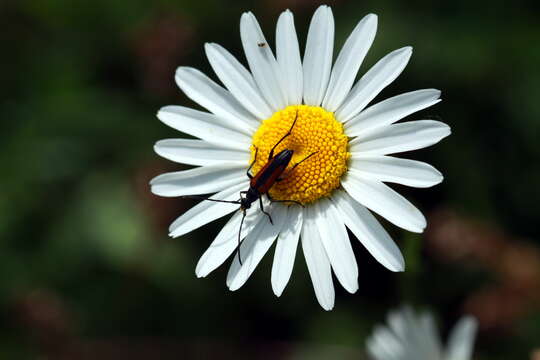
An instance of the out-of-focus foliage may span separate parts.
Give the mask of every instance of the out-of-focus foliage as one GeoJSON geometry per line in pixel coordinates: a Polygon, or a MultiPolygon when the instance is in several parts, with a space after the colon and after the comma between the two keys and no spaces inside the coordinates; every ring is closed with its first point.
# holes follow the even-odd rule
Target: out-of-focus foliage
{"type": "Polygon", "coordinates": [[[444,184],[428,190],[400,189],[428,215],[429,231],[421,237],[388,227],[406,256],[407,271],[396,275],[385,270],[357,242],[353,243],[360,267],[360,291],[351,296],[338,289],[335,311],[324,313],[316,302],[302,256],[298,256],[292,280],[280,300],[272,294],[270,283],[271,256],[266,257],[246,286],[232,294],[225,287],[226,268],[220,268],[207,279],[195,279],[195,263],[224,221],[219,221],[175,240],[167,237],[167,225],[194,203],[187,200],[157,198],[149,193],[148,182],[154,175],[183,167],[160,159],[151,150],[157,139],[183,136],[161,124],[155,117],[156,110],[167,104],[193,105],[173,84],[175,66],[188,64],[211,74],[203,53],[203,42],[219,42],[243,59],[238,31],[240,12],[252,9],[271,40],[278,13],[287,7],[294,11],[299,38],[303,44],[311,15],[319,2],[307,0],[290,1],[228,2],[215,0],[107,1],[26,0],[0,2],[0,40],[2,52],[2,85],[0,89],[0,162],[2,166],[0,208],[0,358],[102,359],[244,358],[293,359],[362,358],[365,337],[390,309],[404,302],[433,309],[446,330],[463,312],[472,312],[481,320],[475,359],[526,359],[540,344],[540,259],[539,194],[540,172],[540,8],[537,2],[338,1],[331,3],[336,19],[336,44],[339,48],[358,20],[370,11],[379,14],[379,33],[361,71],[391,50],[413,44],[414,55],[404,74],[379,97],[432,86],[443,90],[443,102],[415,117],[443,119],[454,131],[441,145],[414,155],[439,167],[446,176],[444,184]]]}

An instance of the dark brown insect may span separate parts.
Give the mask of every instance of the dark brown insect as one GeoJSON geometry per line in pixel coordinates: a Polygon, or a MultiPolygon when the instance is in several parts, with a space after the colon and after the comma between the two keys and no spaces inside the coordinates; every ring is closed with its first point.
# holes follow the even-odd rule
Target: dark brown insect
{"type": "MultiPolygon", "coordinates": [[[[253,203],[258,200],[261,211],[268,217],[271,224],[274,224],[270,214],[264,210],[262,199],[262,195],[266,195],[271,202],[283,202],[296,203],[303,206],[303,204],[294,200],[275,200],[270,196],[269,191],[276,182],[280,182],[284,179],[283,175],[292,158],[294,151],[290,149],[284,149],[274,156],[274,150],[286,137],[290,136],[298,117],[297,112],[295,118],[289,130],[272,148],[269,154],[267,163],[253,176],[250,172],[257,159],[258,148],[255,148],[255,156],[246,173],[250,180],[250,185],[247,191],[240,191],[240,199],[235,201],[230,201],[205,198],[203,200],[218,202],[240,204],[239,210],[243,211],[238,237],[238,253],[240,264],[242,264],[240,253],[241,233],[242,228],[246,215],[246,210],[250,208],[253,203]]],[[[306,160],[318,152],[314,152],[309,155],[297,163],[290,169],[289,174],[299,165],[306,160]]],[[[182,196],[189,198],[201,198],[197,196],[182,196]]]]}
{"type": "Polygon", "coordinates": [[[257,45],[262,48],[263,47],[267,46],[265,45],[267,44],[263,42],[259,42],[257,45]]]}

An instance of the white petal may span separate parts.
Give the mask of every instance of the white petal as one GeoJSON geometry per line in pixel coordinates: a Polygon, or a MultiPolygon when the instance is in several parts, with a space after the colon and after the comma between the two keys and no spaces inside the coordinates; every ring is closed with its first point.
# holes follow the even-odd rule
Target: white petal
{"type": "Polygon", "coordinates": [[[404,271],[404,259],[398,247],[386,231],[372,214],[363,206],[345,192],[341,191],[336,191],[332,198],[341,215],[345,224],[364,246],[376,260],[391,271],[404,271]]]}
{"type": "Polygon", "coordinates": [[[327,199],[322,198],[318,200],[314,205],[317,216],[315,221],[320,234],[322,243],[326,251],[329,260],[336,276],[342,285],[348,292],[353,293],[358,290],[358,269],[350,241],[348,237],[347,231],[338,211],[333,203],[327,199]]]}
{"type": "Polygon", "coordinates": [[[302,226],[301,239],[302,247],[308,269],[314,288],[317,299],[320,305],[327,311],[333,309],[335,298],[330,262],[323,246],[321,240],[315,221],[315,217],[313,207],[309,206],[304,209],[304,221],[302,226]]]}
{"type": "MultiPolygon", "coordinates": [[[[374,359],[381,360],[421,360],[419,359],[407,357],[406,350],[404,349],[404,345],[401,339],[395,337],[395,336],[388,328],[379,325],[375,327],[372,336],[369,337],[366,344],[368,352],[374,359]]],[[[428,359],[430,360],[436,360],[438,359],[428,359]]],[[[427,359],[421,359],[424,360],[429,360],[427,359]]]]}
{"type": "Polygon", "coordinates": [[[386,126],[398,121],[411,114],[433,105],[441,101],[440,97],[441,91],[434,89],[425,89],[406,93],[396,96],[390,98],[371,106],[354,117],[344,125],[347,135],[350,137],[358,136],[365,132],[374,128],[386,126]]]}
{"type": "Polygon", "coordinates": [[[342,103],[351,89],[359,69],[359,68],[374,40],[377,28],[377,16],[373,14],[367,14],[357,25],[346,41],[335,62],[331,75],[327,91],[323,102],[323,106],[327,111],[334,112],[342,103]]]}
{"type": "Polygon", "coordinates": [[[276,296],[280,296],[288,282],[292,273],[296,253],[301,230],[302,228],[302,208],[299,206],[288,206],[287,224],[282,231],[277,241],[271,276],[272,288],[276,296]]]}
{"type": "Polygon", "coordinates": [[[331,9],[327,5],[322,5],[316,10],[311,21],[307,38],[303,64],[303,79],[304,103],[308,105],[318,106],[321,104],[327,88],[331,69],[333,52],[334,32],[334,21],[331,9]]]}
{"type": "Polygon", "coordinates": [[[360,177],[370,178],[384,182],[391,182],[413,187],[430,187],[439,183],[443,180],[442,174],[432,166],[424,162],[381,155],[367,155],[363,156],[356,154],[350,158],[349,167],[349,171],[353,171],[360,177]]]}
{"type": "Polygon", "coordinates": [[[221,118],[234,128],[250,136],[257,128],[259,123],[229,92],[218,85],[197,69],[186,67],[178,67],[175,78],[178,85],[188,97],[221,118]]]}
{"type": "Polygon", "coordinates": [[[287,99],[287,105],[301,104],[303,91],[303,77],[302,66],[297,35],[295,30],[293,14],[289,10],[285,10],[280,16],[277,23],[276,32],[276,57],[284,79],[283,86],[287,99]]]}
{"type": "Polygon", "coordinates": [[[445,360],[468,360],[472,358],[475,338],[478,325],[476,320],[472,316],[468,316],[461,319],[450,332],[445,360]]]}
{"type": "Polygon", "coordinates": [[[232,263],[227,276],[227,285],[232,292],[239,289],[249,278],[278,235],[287,219],[286,217],[287,207],[280,204],[272,204],[264,209],[272,215],[273,225],[267,218],[259,223],[247,236],[242,242],[240,246],[240,251],[242,259],[242,265],[240,265],[239,258],[235,257],[232,263]]]}
{"type": "Polygon", "coordinates": [[[245,135],[227,126],[221,122],[219,118],[212,114],[195,110],[189,108],[178,106],[167,106],[160,109],[157,116],[163,123],[177,130],[202,139],[214,144],[225,146],[235,149],[244,150],[249,149],[251,142],[250,136],[245,135]]]}
{"type": "MultiPolygon", "coordinates": [[[[404,328],[394,333],[401,346],[396,347],[396,351],[397,359],[415,360],[420,359],[441,359],[439,349],[433,346],[436,341],[436,332],[428,332],[429,326],[429,319],[424,316],[423,318],[416,316],[409,307],[404,307],[398,312],[391,315],[394,319],[399,318],[404,328]]],[[[388,330],[393,329],[392,324],[388,330]]]]}
{"type": "Polygon", "coordinates": [[[239,102],[248,110],[259,119],[266,119],[272,115],[272,111],[263,98],[252,76],[242,64],[237,59],[221,46],[217,44],[206,43],[205,46],[206,54],[210,63],[216,74],[221,81],[239,102]]]}
{"type": "Polygon", "coordinates": [[[251,71],[256,82],[267,102],[274,111],[282,110],[287,105],[287,100],[282,86],[283,76],[276,60],[269,46],[255,17],[250,11],[241,15],[240,29],[243,48],[251,71]]]}
{"type": "Polygon", "coordinates": [[[387,316],[387,322],[391,330],[395,333],[397,337],[404,339],[406,338],[409,330],[407,326],[408,326],[403,316],[401,311],[397,310],[389,312],[387,316]]]}
{"type": "Polygon", "coordinates": [[[431,313],[424,313],[419,317],[418,324],[418,331],[416,332],[418,343],[422,345],[424,353],[425,353],[424,358],[429,359],[441,359],[441,345],[434,319],[431,313]]]}
{"type": "MultiPolygon", "coordinates": [[[[226,215],[238,209],[240,205],[208,201],[205,200],[196,205],[184,213],[171,224],[169,228],[169,236],[174,237],[178,237],[226,215]]],[[[245,181],[237,185],[232,186],[210,197],[212,199],[221,200],[234,201],[239,199],[239,191],[247,189],[249,182],[245,181]]]]}
{"type": "MultiPolygon", "coordinates": [[[[238,245],[238,236],[240,229],[241,219],[243,214],[239,211],[232,216],[232,217],[222,229],[210,246],[201,257],[196,268],[196,273],[197,277],[205,277],[219,266],[231,255],[238,245]]],[[[247,214],[243,224],[240,239],[243,239],[265,216],[258,211],[252,211],[247,214]]]]}
{"type": "Polygon", "coordinates": [[[154,151],[161,156],[167,159],[180,163],[200,166],[226,164],[237,165],[248,164],[250,155],[246,148],[241,151],[215,145],[202,140],[180,139],[165,139],[157,142],[154,147],[154,151]]]}
{"type": "Polygon", "coordinates": [[[230,166],[214,165],[212,166],[199,167],[192,169],[162,174],[152,179],[150,183],[152,192],[158,196],[172,197],[186,195],[204,194],[216,192],[237,184],[245,180],[246,176],[246,166],[230,166]]]}
{"type": "Polygon", "coordinates": [[[354,173],[348,172],[342,184],[346,191],[357,201],[371,210],[385,218],[389,221],[402,228],[413,232],[422,233],[426,225],[426,221],[422,213],[407,200],[386,185],[378,181],[367,179],[357,177],[354,173]]]}
{"type": "Polygon", "coordinates": [[[421,120],[395,124],[385,127],[372,130],[355,138],[349,143],[351,153],[355,156],[357,152],[361,155],[375,154],[376,155],[383,155],[419,149],[430,146],[438,142],[445,137],[450,135],[451,131],[449,126],[441,122],[430,120],[421,120]]]}
{"type": "Polygon", "coordinates": [[[374,65],[358,82],[353,88],[343,103],[336,112],[336,116],[341,122],[346,122],[365,108],[368,103],[379,94],[379,92],[396,79],[406,66],[412,53],[412,47],[406,47],[394,51],[387,55],[374,65]]]}

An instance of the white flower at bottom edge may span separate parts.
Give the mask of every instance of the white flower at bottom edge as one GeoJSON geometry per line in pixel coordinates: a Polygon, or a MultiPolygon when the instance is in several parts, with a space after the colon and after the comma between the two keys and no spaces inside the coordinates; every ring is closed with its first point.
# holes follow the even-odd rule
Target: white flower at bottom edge
{"type": "Polygon", "coordinates": [[[428,313],[416,314],[408,307],[389,313],[386,326],[382,325],[377,326],[367,341],[368,352],[373,359],[380,360],[471,360],[477,328],[477,321],[471,316],[462,317],[451,331],[446,349],[442,345],[432,315],[428,313]]]}
{"type": "MultiPolygon", "coordinates": [[[[332,12],[327,5],[316,10],[310,26],[302,62],[292,14],[288,9],[279,16],[276,32],[276,57],[272,52],[253,14],[248,12],[242,15],[240,25],[242,42],[250,72],[224,48],[212,43],[205,45],[206,54],[215,73],[227,89],[222,87],[194,68],[180,67],[175,74],[177,83],[187,96],[210,112],[203,112],[180,106],[166,106],[158,111],[158,118],[171,127],[200,139],[166,139],[156,143],[155,150],[159,155],[176,162],[198,166],[193,169],[159,175],[151,181],[151,191],[157,195],[170,197],[216,193],[211,199],[237,200],[241,191],[250,187],[246,170],[258,151],[252,173],[257,174],[267,161],[270,149],[289,129],[296,115],[298,120],[292,132],[275,151],[286,149],[295,151],[289,168],[311,154],[316,153],[269,190],[276,200],[293,200],[303,203],[305,207],[289,203],[270,203],[263,195],[265,208],[273,217],[273,225],[255,205],[249,211],[242,229],[242,265],[235,255],[227,277],[227,286],[234,291],[245,283],[267,251],[276,242],[271,281],[274,293],[279,297],[290,279],[298,245],[300,241],[318,301],[328,311],[334,307],[333,271],[341,285],[351,294],[358,290],[358,270],[346,226],[379,262],[392,271],[404,271],[404,261],[400,250],[368,209],[380,215],[401,228],[420,233],[426,227],[426,219],[416,207],[383,182],[392,182],[414,187],[430,187],[442,181],[441,173],[426,163],[386,155],[419,149],[436,143],[450,134],[450,128],[441,122],[430,120],[395,123],[409,115],[439,102],[440,91],[433,89],[418,90],[392,97],[365,108],[373,99],[402,72],[412,53],[412,47],[404,47],[388,54],[367,71],[353,87],[354,79],[376,33],[377,17],[371,14],[364,17],[349,36],[332,67],[334,24],[332,12]]],[[[197,263],[196,276],[205,277],[235,252],[241,216],[237,205],[202,201],[177,219],[170,227],[170,236],[178,237],[237,210],[197,263]]]]}

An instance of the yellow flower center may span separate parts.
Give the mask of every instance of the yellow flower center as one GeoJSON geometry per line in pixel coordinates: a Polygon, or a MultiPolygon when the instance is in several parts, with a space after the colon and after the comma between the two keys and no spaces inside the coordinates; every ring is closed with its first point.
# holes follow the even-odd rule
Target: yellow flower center
{"type": "Polygon", "coordinates": [[[328,195],[340,185],[340,179],[347,169],[347,159],[351,156],[347,149],[348,139],[343,130],[343,125],[335,119],[334,115],[320,107],[301,105],[294,105],[277,112],[263,122],[252,138],[251,155],[250,163],[255,159],[255,146],[258,150],[257,158],[252,170],[252,174],[257,174],[268,161],[269,154],[273,146],[288,132],[297,116],[297,120],[292,130],[291,135],[286,137],[274,150],[274,156],[284,149],[293,150],[293,155],[288,167],[282,175],[283,180],[275,183],[268,192],[274,200],[293,200],[306,204],[328,195]],[[293,165],[301,163],[292,170],[293,165]]]}

